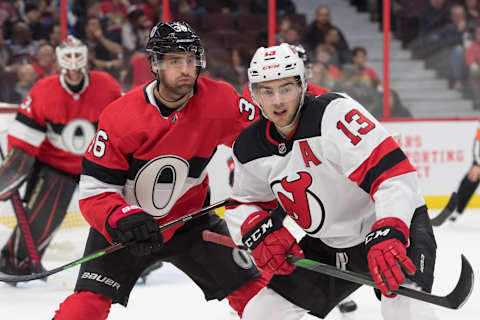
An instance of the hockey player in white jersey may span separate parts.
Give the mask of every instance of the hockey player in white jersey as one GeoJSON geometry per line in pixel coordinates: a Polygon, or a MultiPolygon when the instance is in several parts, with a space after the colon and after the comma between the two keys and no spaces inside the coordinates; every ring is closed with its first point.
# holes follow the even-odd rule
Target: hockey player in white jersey
{"type": "Polygon", "coordinates": [[[267,288],[262,289],[252,301],[263,302],[247,304],[243,319],[299,319],[308,312],[322,319],[343,299],[358,289],[360,285],[292,266],[285,261],[287,253],[342,267],[357,272],[370,273],[381,292],[382,315],[384,319],[437,319],[427,304],[401,296],[391,294],[400,284],[427,291],[432,289],[436,249],[435,240],[425,204],[419,189],[416,171],[392,137],[372,115],[356,101],[343,93],[328,93],[318,96],[304,96],[306,86],[302,60],[286,45],[257,49],[248,70],[249,84],[254,100],[262,109],[263,117],[242,132],[233,146],[235,173],[232,197],[242,205],[226,208],[225,217],[233,240],[248,247],[258,267],[274,274],[267,288]],[[286,212],[306,233],[299,243],[268,211],[280,204],[286,212]]]}

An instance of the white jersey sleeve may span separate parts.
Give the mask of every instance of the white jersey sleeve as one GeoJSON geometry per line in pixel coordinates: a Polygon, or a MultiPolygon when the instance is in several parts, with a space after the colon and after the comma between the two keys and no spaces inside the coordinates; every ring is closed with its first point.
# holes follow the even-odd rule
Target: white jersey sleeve
{"type": "Polygon", "coordinates": [[[242,237],[240,229],[243,222],[249,215],[257,211],[267,209],[272,209],[277,206],[277,202],[268,183],[268,177],[262,177],[262,172],[266,171],[261,169],[263,159],[259,159],[243,164],[233,155],[235,169],[234,178],[234,182],[232,198],[242,204],[226,209],[224,216],[232,238],[236,244],[242,244],[242,237]]]}
{"type": "Polygon", "coordinates": [[[401,219],[409,226],[414,210],[425,203],[420,193],[416,171],[389,133],[367,110],[356,101],[345,95],[346,99],[336,99],[327,106],[321,124],[322,136],[327,140],[325,154],[329,162],[340,172],[370,195],[375,204],[375,208],[377,219],[388,217],[396,217],[401,219]]]}

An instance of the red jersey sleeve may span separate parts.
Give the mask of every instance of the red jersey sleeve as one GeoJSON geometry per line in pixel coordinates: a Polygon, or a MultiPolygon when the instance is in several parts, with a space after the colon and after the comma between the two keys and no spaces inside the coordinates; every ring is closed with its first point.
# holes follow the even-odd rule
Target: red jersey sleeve
{"type": "Polygon", "coordinates": [[[8,143],[9,147],[14,146],[29,154],[30,156],[35,157],[38,152],[38,148],[45,139],[47,129],[46,126],[46,121],[42,111],[42,95],[48,94],[47,90],[42,90],[43,86],[43,82],[41,81],[36,83],[28,95],[23,101],[19,108],[15,119],[8,131],[8,143]]]}

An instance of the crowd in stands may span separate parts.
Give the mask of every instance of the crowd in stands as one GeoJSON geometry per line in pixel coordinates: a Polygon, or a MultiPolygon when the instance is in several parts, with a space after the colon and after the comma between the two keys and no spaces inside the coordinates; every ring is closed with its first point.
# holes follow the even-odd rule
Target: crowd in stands
{"type": "MultiPolygon", "coordinates": [[[[144,50],[146,35],[153,24],[162,19],[162,0],[68,0],[68,33],[76,36],[87,44],[89,51],[89,69],[106,71],[116,77],[125,92],[151,79],[146,54],[144,50]]],[[[331,8],[321,6],[316,8],[314,21],[307,25],[305,15],[296,13],[295,0],[277,0],[277,43],[286,42],[293,45],[303,45],[309,57],[310,82],[332,90],[345,91],[361,102],[378,117],[383,117],[383,108],[380,78],[368,64],[368,53],[365,47],[350,48],[347,37],[331,18],[331,8]]],[[[241,93],[246,83],[248,63],[257,47],[267,45],[268,26],[267,22],[268,0],[170,0],[172,19],[186,21],[199,32],[207,52],[207,76],[228,81],[241,93]]],[[[60,0],[0,0],[0,102],[20,103],[37,80],[57,72],[55,61],[55,48],[61,40],[60,11],[60,0]]],[[[454,86],[466,85],[469,73],[472,85],[480,80],[480,38],[463,36],[480,17],[475,0],[465,0],[464,4],[446,7],[449,0],[421,0],[415,2],[426,4],[421,10],[429,10],[426,14],[418,12],[418,25],[425,40],[404,42],[415,47],[417,54],[430,58],[432,66],[450,67],[456,71],[450,74],[454,86]],[[462,49],[453,47],[448,55],[438,53],[440,47],[446,47],[445,36],[434,32],[447,32],[453,44],[461,45],[462,49]]],[[[411,1],[392,0],[392,25],[398,38],[403,31],[404,12],[411,1]]],[[[381,0],[349,0],[361,11],[369,11],[373,21],[381,22],[381,0]]],[[[391,93],[391,116],[410,117],[410,112],[403,107],[396,92],[391,93]]]]}

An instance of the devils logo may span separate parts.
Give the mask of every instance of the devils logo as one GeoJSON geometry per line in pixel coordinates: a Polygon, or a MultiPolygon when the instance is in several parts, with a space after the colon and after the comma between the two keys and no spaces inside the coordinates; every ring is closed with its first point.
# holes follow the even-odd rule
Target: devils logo
{"type": "Polygon", "coordinates": [[[285,176],[283,179],[274,181],[270,184],[272,189],[280,203],[288,215],[291,216],[294,220],[306,233],[313,234],[317,233],[323,225],[325,217],[325,212],[323,204],[317,195],[307,188],[312,184],[312,178],[308,172],[296,172],[300,178],[290,181],[285,176]],[[312,211],[315,214],[312,216],[312,211]]]}

